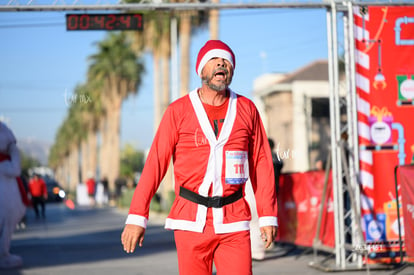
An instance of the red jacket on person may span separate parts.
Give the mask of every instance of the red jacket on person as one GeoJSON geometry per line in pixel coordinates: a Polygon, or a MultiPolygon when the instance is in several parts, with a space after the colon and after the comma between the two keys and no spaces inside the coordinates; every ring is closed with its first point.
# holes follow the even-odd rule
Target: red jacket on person
{"type": "Polygon", "coordinates": [[[29,191],[32,197],[42,197],[46,198],[47,196],[47,190],[45,181],[41,178],[39,177],[35,178],[37,177],[33,178],[29,181],[29,191]]]}
{"type": "Polygon", "coordinates": [[[95,194],[95,180],[93,178],[89,178],[86,182],[86,183],[88,194],[89,195],[91,196],[95,194]]]}

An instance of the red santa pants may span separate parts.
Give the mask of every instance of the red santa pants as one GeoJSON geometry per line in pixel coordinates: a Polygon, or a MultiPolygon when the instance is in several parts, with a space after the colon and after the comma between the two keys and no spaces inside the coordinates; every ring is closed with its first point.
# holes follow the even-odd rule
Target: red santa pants
{"type": "Polygon", "coordinates": [[[250,235],[249,231],[244,231],[222,234],[215,234],[214,229],[211,223],[207,222],[203,233],[177,230],[174,233],[178,257],[179,275],[211,275],[213,270],[213,260],[217,271],[217,275],[252,275],[252,265],[251,250],[250,235]]]}

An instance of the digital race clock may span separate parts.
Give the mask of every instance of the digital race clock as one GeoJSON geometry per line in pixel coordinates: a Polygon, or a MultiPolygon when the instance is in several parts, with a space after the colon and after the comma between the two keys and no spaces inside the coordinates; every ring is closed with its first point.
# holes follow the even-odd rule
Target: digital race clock
{"type": "Polygon", "coordinates": [[[143,30],[143,18],[142,14],[125,14],[121,13],[111,14],[66,14],[66,27],[68,31],[75,30],[143,30]]]}

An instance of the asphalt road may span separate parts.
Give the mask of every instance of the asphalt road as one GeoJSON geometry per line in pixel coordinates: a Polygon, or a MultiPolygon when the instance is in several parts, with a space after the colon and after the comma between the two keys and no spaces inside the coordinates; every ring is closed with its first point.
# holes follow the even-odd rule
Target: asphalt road
{"type": "MultiPolygon", "coordinates": [[[[46,206],[46,219],[35,220],[32,209],[27,210],[27,228],[17,230],[13,238],[11,252],[23,257],[24,265],[21,269],[7,270],[0,270],[0,275],[45,275],[52,274],[67,275],[71,274],[82,275],[111,275],[118,274],[127,275],[178,274],[178,269],[173,232],[163,229],[164,217],[151,215],[147,230],[143,247],[138,249],[132,254],[125,254],[119,241],[124,222],[127,214],[125,210],[110,207],[104,208],[76,208],[72,211],[63,204],[57,203],[51,203],[46,206]]],[[[268,250],[264,261],[253,261],[253,274],[324,274],[328,273],[310,266],[311,262],[331,261],[327,255],[314,256],[312,250],[301,249],[290,245],[275,245],[268,250]]],[[[393,274],[396,270],[371,270],[370,274],[393,274]]],[[[367,270],[341,271],[340,274],[368,274],[367,270]]],[[[402,269],[398,274],[414,274],[414,267],[402,269]]]]}

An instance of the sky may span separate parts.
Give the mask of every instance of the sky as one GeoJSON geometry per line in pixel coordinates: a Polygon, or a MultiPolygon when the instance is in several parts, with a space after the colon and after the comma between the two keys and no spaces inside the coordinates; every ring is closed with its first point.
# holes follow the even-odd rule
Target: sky
{"type": "MultiPolygon", "coordinates": [[[[69,100],[76,86],[85,83],[88,66],[88,57],[98,52],[95,44],[107,36],[106,31],[66,31],[65,12],[33,12],[0,12],[0,120],[5,121],[19,139],[32,139],[53,144],[56,133],[66,116],[69,106],[74,103],[69,100]]],[[[220,15],[219,38],[232,48],[236,57],[236,66],[231,89],[251,99],[254,80],[261,75],[268,73],[287,73],[295,71],[314,61],[328,58],[328,52],[326,30],[326,11],[322,9],[239,9],[235,10],[221,10],[220,15]]],[[[153,117],[153,78],[152,57],[147,53],[143,58],[147,72],[143,76],[143,82],[135,96],[130,96],[123,104],[121,126],[121,140],[123,145],[128,143],[143,151],[150,146],[154,134],[153,117]]],[[[190,91],[199,87],[201,82],[194,69],[196,57],[199,50],[209,38],[208,28],[196,32],[191,41],[190,91]]]]}

